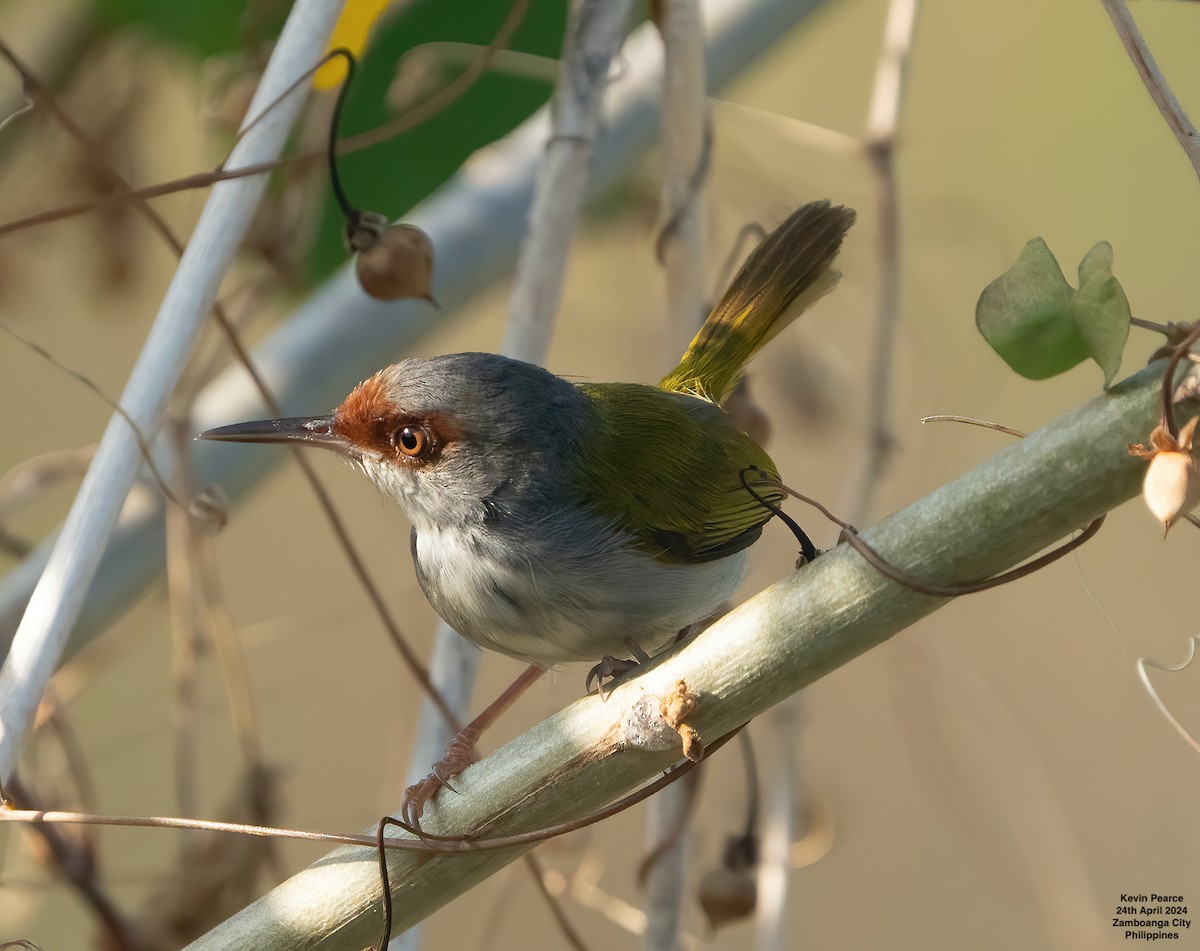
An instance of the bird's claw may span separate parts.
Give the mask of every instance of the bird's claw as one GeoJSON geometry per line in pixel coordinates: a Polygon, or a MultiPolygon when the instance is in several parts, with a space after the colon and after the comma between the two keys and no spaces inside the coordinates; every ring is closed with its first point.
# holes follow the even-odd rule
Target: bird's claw
{"type": "Polygon", "coordinates": [[[475,744],[479,737],[479,731],[468,728],[461,731],[450,741],[441,760],[432,766],[430,774],[423,780],[407,788],[402,799],[400,814],[406,824],[419,831],[421,818],[425,807],[443,787],[457,794],[458,790],[450,782],[477,759],[475,744]]]}
{"type": "Polygon", "coordinates": [[[632,655],[632,659],[621,659],[606,655],[589,672],[585,681],[585,694],[591,694],[594,680],[600,700],[605,700],[604,681],[607,677],[613,682],[625,674],[650,661],[650,656],[632,637],[626,637],[623,642],[632,655]]]}
{"type": "Polygon", "coordinates": [[[634,659],[621,659],[606,655],[589,672],[585,681],[585,693],[591,694],[595,685],[595,691],[601,699],[605,699],[605,679],[615,682],[618,678],[639,666],[639,661],[634,659]]]}

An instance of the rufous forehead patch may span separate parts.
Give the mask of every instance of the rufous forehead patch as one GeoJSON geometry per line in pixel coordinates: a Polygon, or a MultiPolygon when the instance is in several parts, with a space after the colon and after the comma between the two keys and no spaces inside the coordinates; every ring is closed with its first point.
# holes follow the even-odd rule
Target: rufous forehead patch
{"type": "Polygon", "coordinates": [[[333,428],[335,434],[364,450],[380,452],[388,450],[388,421],[396,415],[398,409],[389,398],[379,372],[363,382],[350,393],[334,413],[333,428]]]}
{"type": "Polygon", "coordinates": [[[422,462],[434,461],[448,445],[458,441],[463,437],[462,427],[452,414],[445,412],[416,413],[397,405],[390,396],[381,371],[359,385],[343,402],[334,413],[332,431],[362,451],[399,458],[395,443],[395,434],[405,426],[418,426],[425,430],[430,440],[430,453],[422,462]]]}

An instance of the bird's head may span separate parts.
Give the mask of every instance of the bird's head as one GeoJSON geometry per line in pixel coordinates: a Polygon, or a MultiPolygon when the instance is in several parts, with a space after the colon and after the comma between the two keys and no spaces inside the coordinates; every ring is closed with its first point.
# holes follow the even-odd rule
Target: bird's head
{"type": "Polygon", "coordinates": [[[294,444],[330,449],[355,463],[382,491],[401,505],[418,528],[484,518],[532,494],[547,495],[563,473],[565,458],[586,424],[586,400],[571,384],[538,367],[488,353],[462,353],[428,359],[408,359],[381,370],[354,389],[331,415],[253,421],[208,430],[198,438],[227,441],[294,444]]]}

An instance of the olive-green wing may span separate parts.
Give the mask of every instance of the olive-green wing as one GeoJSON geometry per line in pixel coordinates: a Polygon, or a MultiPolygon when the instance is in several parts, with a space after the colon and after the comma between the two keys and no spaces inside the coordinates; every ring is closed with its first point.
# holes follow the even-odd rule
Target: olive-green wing
{"type": "MultiPolygon", "coordinates": [[[[581,384],[580,389],[594,401],[595,423],[578,454],[580,468],[574,479],[598,514],[632,530],[645,550],[666,561],[701,562],[728,556],[754,543],[772,514],[744,488],[740,472],[754,465],[772,479],[778,472],[766,452],[725,417],[720,408],[708,401],[639,384],[581,384]]],[[[754,486],[759,495],[776,505],[784,496],[778,488],[754,486]]],[[[747,473],[746,479],[754,485],[754,473],[747,473]]]]}

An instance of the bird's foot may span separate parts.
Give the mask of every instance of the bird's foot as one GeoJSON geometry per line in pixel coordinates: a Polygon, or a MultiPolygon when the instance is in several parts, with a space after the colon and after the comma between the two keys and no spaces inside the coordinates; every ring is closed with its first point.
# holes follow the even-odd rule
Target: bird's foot
{"type": "Polygon", "coordinates": [[[589,672],[585,681],[585,693],[592,694],[594,686],[601,699],[605,699],[605,689],[606,681],[615,682],[620,676],[639,667],[639,662],[634,659],[623,659],[605,655],[589,672]]]}
{"type": "Polygon", "coordinates": [[[432,766],[430,775],[405,790],[400,810],[401,817],[410,826],[417,830],[425,807],[443,787],[458,792],[450,782],[476,760],[477,756],[475,745],[479,738],[481,731],[469,726],[458,733],[449,743],[441,760],[432,766]]]}
{"type": "Polygon", "coordinates": [[[589,672],[585,681],[585,693],[591,694],[594,682],[598,694],[603,701],[605,697],[605,681],[609,680],[609,686],[622,676],[635,669],[642,664],[649,662],[650,656],[631,638],[625,638],[624,643],[634,657],[627,660],[606,655],[589,672]]]}

